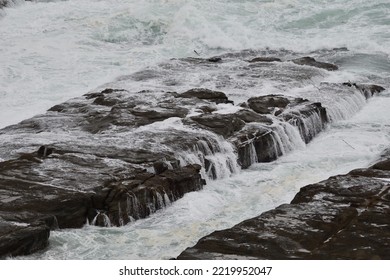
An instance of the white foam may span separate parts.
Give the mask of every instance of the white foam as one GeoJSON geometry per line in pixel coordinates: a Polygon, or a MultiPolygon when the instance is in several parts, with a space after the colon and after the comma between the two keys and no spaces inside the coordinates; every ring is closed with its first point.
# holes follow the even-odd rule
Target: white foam
{"type": "Polygon", "coordinates": [[[303,52],[326,48],[345,46],[352,50],[370,54],[381,53],[388,57],[390,48],[390,39],[387,35],[389,14],[385,12],[389,7],[389,3],[380,0],[365,2],[357,0],[341,2],[335,0],[324,2],[304,0],[296,1],[203,1],[158,1],[144,0],[141,6],[138,1],[117,0],[114,6],[111,1],[71,0],[45,3],[28,2],[6,10],[6,15],[1,18],[0,33],[1,68],[0,73],[0,128],[45,111],[52,106],[112,80],[117,76],[131,73],[148,65],[154,65],[159,61],[173,57],[192,56],[195,49],[205,57],[232,50],[255,48],[288,49],[303,52]]]}

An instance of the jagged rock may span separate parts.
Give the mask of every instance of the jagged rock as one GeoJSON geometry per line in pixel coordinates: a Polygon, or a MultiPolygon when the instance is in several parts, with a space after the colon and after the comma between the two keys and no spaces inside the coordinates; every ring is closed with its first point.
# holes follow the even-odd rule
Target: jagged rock
{"type": "Polygon", "coordinates": [[[290,204],[285,204],[264,213],[257,217],[245,221],[229,229],[217,231],[199,240],[195,246],[187,249],[179,255],[177,259],[328,259],[390,259],[390,251],[390,194],[388,160],[375,164],[373,168],[354,170],[350,174],[332,177],[319,183],[303,187],[295,197],[290,204]],[[376,168],[380,169],[383,173],[372,173],[376,168]]]}
{"type": "Polygon", "coordinates": [[[209,90],[210,89],[199,88],[195,88],[197,89],[192,89],[185,92],[179,95],[178,96],[178,97],[185,98],[197,98],[206,100],[217,103],[217,104],[222,103],[234,103],[228,99],[224,92],[209,90]]]}
{"type": "Polygon", "coordinates": [[[299,65],[304,65],[311,66],[328,70],[329,71],[333,71],[338,70],[338,66],[330,63],[320,62],[311,57],[301,57],[303,58],[293,59],[292,62],[299,65]]]}

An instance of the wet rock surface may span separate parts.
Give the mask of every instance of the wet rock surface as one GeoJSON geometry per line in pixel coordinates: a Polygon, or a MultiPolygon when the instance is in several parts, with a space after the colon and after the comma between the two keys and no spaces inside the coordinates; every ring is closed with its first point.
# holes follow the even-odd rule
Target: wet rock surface
{"type": "Polygon", "coordinates": [[[302,66],[289,62],[292,54],[281,54],[282,58],[276,63],[248,62],[257,55],[244,52],[206,59],[194,58],[175,60],[160,64],[156,69],[146,69],[128,76],[120,77],[114,82],[82,96],[52,107],[45,113],[0,130],[0,217],[2,224],[0,244],[14,236],[16,241],[25,235],[39,236],[36,243],[23,245],[19,251],[6,246],[0,247],[0,257],[28,254],[47,245],[48,229],[81,227],[87,223],[99,226],[120,226],[147,216],[182,197],[185,193],[202,189],[208,179],[216,179],[228,176],[254,163],[271,161],[293,149],[295,144],[303,145],[317,135],[334,116],[330,101],[336,100],[365,99],[384,89],[379,86],[350,83],[342,84],[318,83],[314,92],[308,92],[302,96],[286,96],[280,88],[280,94],[258,94],[256,90],[252,90],[253,84],[275,79],[286,86],[299,87],[314,77],[323,75],[324,69],[302,66]],[[180,80],[183,76],[206,72],[199,83],[184,85],[180,80]],[[21,232],[13,223],[28,224],[21,232]],[[251,92],[250,97],[242,99],[242,92],[242,87],[247,92],[251,92]],[[215,86],[208,88],[210,81],[215,82],[215,86]],[[240,66],[230,65],[237,60],[240,66]]]}
{"type": "Polygon", "coordinates": [[[0,0],[0,9],[4,7],[8,4],[8,0],[0,0]]]}
{"type": "Polygon", "coordinates": [[[257,217],[245,221],[229,229],[215,232],[199,240],[197,244],[181,253],[178,259],[240,259],[244,258],[253,259],[390,259],[390,170],[387,159],[376,164],[370,168],[354,170],[348,174],[333,177],[321,182],[303,187],[291,202],[264,213],[257,217]]]}
{"type": "Polygon", "coordinates": [[[299,65],[305,65],[320,68],[325,69],[329,71],[333,71],[338,70],[338,66],[333,64],[324,62],[320,62],[316,60],[312,57],[301,57],[303,58],[293,59],[292,62],[299,65]]]}

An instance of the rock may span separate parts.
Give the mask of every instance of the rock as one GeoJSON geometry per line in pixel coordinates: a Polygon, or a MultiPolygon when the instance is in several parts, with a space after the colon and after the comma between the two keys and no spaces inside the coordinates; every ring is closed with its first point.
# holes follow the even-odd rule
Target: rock
{"type": "Polygon", "coordinates": [[[207,60],[207,61],[215,63],[217,62],[221,62],[222,60],[222,58],[218,57],[212,57],[208,59],[207,60]]]}
{"type": "Polygon", "coordinates": [[[385,171],[390,171],[390,159],[388,159],[383,161],[382,161],[375,164],[370,168],[374,169],[377,169],[385,171]]]}
{"type": "MultiPolygon", "coordinates": [[[[88,210],[91,206],[90,195],[79,191],[73,191],[55,187],[49,184],[42,183],[4,176],[2,172],[2,177],[0,181],[1,198],[0,217],[8,221],[12,221],[26,223],[33,223],[39,220],[49,220],[55,217],[56,223],[60,228],[79,228],[85,224],[88,210]]],[[[17,162],[12,167],[17,168],[17,162]]],[[[4,164],[0,162],[0,168],[4,164]]]]}
{"type": "Polygon", "coordinates": [[[282,155],[282,148],[278,142],[277,143],[275,132],[271,128],[266,126],[257,125],[255,126],[248,126],[232,139],[232,141],[237,148],[238,156],[238,162],[242,168],[247,168],[254,163],[259,162],[270,162],[276,159],[282,155]]]}
{"type": "MultiPolygon", "coordinates": [[[[189,166],[174,170],[167,169],[156,175],[142,171],[131,178],[109,182],[92,197],[94,208],[102,209],[106,212],[111,225],[120,226],[125,225],[133,219],[137,219],[144,218],[174,201],[182,197],[185,193],[199,190],[203,188],[204,182],[199,173],[201,167],[198,165],[187,165],[189,166]]],[[[107,224],[100,222],[98,225],[107,224]]]]}
{"type": "Polygon", "coordinates": [[[0,0],[0,9],[6,6],[7,6],[8,2],[8,0],[0,0]]]}
{"type": "Polygon", "coordinates": [[[45,146],[41,146],[38,150],[37,152],[37,156],[40,157],[46,157],[53,153],[53,150],[50,148],[45,146]]]}
{"type": "Polygon", "coordinates": [[[282,118],[289,123],[294,126],[298,127],[300,134],[302,138],[306,144],[310,142],[316,135],[322,131],[329,120],[326,110],[321,104],[316,102],[312,103],[308,102],[303,102],[304,106],[299,106],[299,109],[293,109],[284,112],[280,110],[278,116],[282,118]]]}
{"type": "Polygon", "coordinates": [[[269,114],[273,113],[276,109],[283,109],[287,107],[290,103],[289,99],[288,98],[281,95],[266,95],[268,96],[263,96],[253,97],[249,99],[248,100],[248,105],[251,109],[260,114],[269,114]]]}
{"type": "Polygon", "coordinates": [[[343,83],[343,85],[350,87],[354,87],[361,91],[367,99],[373,96],[374,94],[379,93],[385,90],[385,88],[381,86],[372,84],[359,84],[348,82],[343,83]]]}
{"type": "Polygon", "coordinates": [[[208,89],[200,88],[196,88],[187,91],[179,95],[178,97],[185,98],[196,98],[203,99],[209,101],[217,103],[215,104],[226,103],[234,103],[228,99],[224,92],[210,90],[208,89]]]}
{"type": "Polygon", "coordinates": [[[34,224],[25,224],[13,222],[8,222],[0,219],[0,259],[5,259],[5,258],[31,254],[43,249],[48,245],[48,241],[50,233],[49,227],[43,222],[34,224]]]}
{"type": "Polygon", "coordinates": [[[233,134],[241,129],[245,126],[245,122],[233,114],[223,114],[225,115],[217,114],[203,114],[203,115],[191,117],[186,123],[196,123],[197,126],[214,132],[215,133],[221,135],[225,138],[232,136],[233,134]]]}
{"type": "Polygon", "coordinates": [[[156,175],[160,174],[166,170],[168,170],[168,164],[164,162],[156,162],[154,163],[153,164],[154,170],[156,175]]]}
{"type": "MultiPolygon", "coordinates": [[[[296,126],[303,140],[308,143],[323,127],[328,120],[326,112],[319,101],[278,95],[252,97],[240,108],[231,106],[225,93],[200,87],[213,81],[215,88],[238,89],[237,93],[232,90],[232,96],[238,97],[242,90],[250,90],[260,81],[266,80],[278,82],[287,88],[301,86],[317,75],[323,75],[322,71],[289,63],[259,63],[236,68],[227,63],[219,63],[221,59],[228,61],[238,58],[240,63],[258,55],[249,51],[207,59],[179,59],[118,78],[116,84],[127,87],[123,89],[109,87],[99,91],[94,91],[52,107],[48,112],[0,130],[0,189],[0,219],[5,222],[5,230],[10,233],[20,230],[11,223],[34,225],[43,223],[51,230],[66,228],[80,228],[88,222],[98,226],[120,226],[137,219],[143,218],[181,197],[187,192],[199,190],[204,186],[205,180],[200,173],[212,179],[225,177],[239,170],[237,160],[244,169],[256,162],[271,161],[292,149],[285,128],[296,131],[296,126]],[[197,71],[205,74],[206,80],[198,83],[197,88],[178,94],[174,85],[180,84],[179,78],[197,71]],[[225,108],[232,109],[234,113],[223,113],[225,108]],[[136,91],[131,87],[136,83],[136,91]]],[[[363,94],[369,97],[381,88],[368,86],[344,86],[329,84],[322,91],[327,94],[336,93],[340,95],[363,94]]],[[[369,173],[382,176],[385,170],[371,168],[369,173]]],[[[260,54],[265,57],[278,56],[280,52],[268,52],[260,54]]],[[[35,226],[25,232],[34,235],[35,226]]],[[[33,248],[44,247],[43,240],[33,248]]],[[[290,54],[282,53],[283,57],[290,54]]]]}
{"type": "Polygon", "coordinates": [[[248,61],[248,62],[252,63],[259,62],[281,62],[281,59],[274,57],[257,57],[255,58],[254,58],[248,61]]]}
{"type": "Polygon", "coordinates": [[[247,123],[255,122],[258,123],[262,123],[271,125],[273,122],[273,121],[269,116],[261,114],[259,114],[253,111],[244,109],[242,110],[240,110],[234,114],[237,117],[243,121],[247,123]]]}
{"type": "Polygon", "coordinates": [[[338,70],[338,66],[330,63],[320,62],[311,57],[301,57],[303,58],[293,59],[292,62],[299,65],[305,65],[324,69],[329,71],[333,71],[338,70]]]}
{"type": "Polygon", "coordinates": [[[178,256],[178,259],[390,259],[390,218],[390,188],[387,180],[382,178],[390,178],[387,159],[372,168],[355,170],[346,175],[335,176],[319,183],[303,187],[295,197],[290,204],[285,204],[264,213],[257,217],[245,221],[229,229],[214,232],[198,241],[194,247],[188,248],[178,256]],[[378,173],[372,174],[374,168],[382,168],[382,175],[378,173]]]}

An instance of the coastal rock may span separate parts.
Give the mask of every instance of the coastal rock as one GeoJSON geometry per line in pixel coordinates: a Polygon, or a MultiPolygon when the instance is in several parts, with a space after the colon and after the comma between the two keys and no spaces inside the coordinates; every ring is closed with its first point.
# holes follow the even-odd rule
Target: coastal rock
{"type": "Polygon", "coordinates": [[[191,117],[190,118],[191,121],[196,123],[198,127],[212,131],[217,134],[222,135],[225,139],[233,135],[233,134],[241,129],[245,126],[245,122],[233,114],[226,114],[222,115],[218,114],[205,114],[197,116],[191,117]]]}
{"type": "MultiPolygon", "coordinates": [[[[247,63],[248,58],[256,55],[243,52],[209,59],[178,59],[119,78],[112,84],[52,107],[45,113],[0,130],[0,215],[9,233],[18,230],[11,223],[35,225],[42,222],[51,230],[66,228],[78,228],[88,223],[100,226],[120,226],[147,216],[182,197],[185,193],[202,189],[206,179],[225,178],[257,162],[269,162],[309,141],[323,129],[325,124],[330,121],[326,107],[320,102],[323,95],[334,95],[340,98],[348,98],[359,95],[369,97],[381,87],[330,84],[321,87],[322,95],[307,93],[310,98],[285,96],[281,94],[258,96],[255,91],[245,98],[234,91],[241,88],[252,92],[252,86],[264,80],[275,81],[287,87],[301,86],[317,75],[323,75],[322,71],[290,63],[247,63]],[[180,77],[194,73],[207,73],[191,85],[181,84],[180,77]],[[211,82],[216,85],[212,88],[231,87],[227,92],[206,89],[211,82]],[[229,97],[237,98],[248,106],[234,106],[229,97]],[[239,60],[240,67],[232,67],[230,61],[239,60]]],[[[42,242],[31,247],[40,248],[46,243],[42,242]]]]}
{"type": "MultiPolygon", "coordinates": [[[[144,171],[140,171],[129,178],[107,182],[105,186],[95,194],[92,198],[94,208],[101,214],[101,208],[107,217],[110,225],[121,226],[127,224],[132,220],[144,218],[182,197],[185,193],[202,189],[205,183],[199,173],[201,167],[198,165],[188,165],[188,166],[174,170],[167,169],[159,174],[155,175],[144,171]]],[[[96,221],[96,225],[109,225],[103,218],[103,222],[96,221]]]]}
{"type": "Polygon", "coordinates": [[[43,222],[35,224],[29,224],[13,222],[8,222],[0,219],[0,259],[3,259],[20,255],[27,255],[35,252],[39,250],[43,249],[48,245],[48,241],[50,233],[49,227],[43,222]]]}
{"type": "Polygon", "coordinates": [[[199,240],[195,246],[187,249],[179,255],[178,259],[345,259],[390,259],[390,222],[388,218],[390,214],[390,193],[388,160],[377,163],[372,168],[355,170],[346,175],[335,176],[319,183],[303,187],[291,202],[264,213],[257,217],[245,221],[229,229],[217,231],[199,240]],[[373,175],[372,170],[381,170],[381,174],[377,172],[373,175]]]}
{"type": "Polygon", "coordinates": [[[258,57],[254,58],[248,61],[248,62],[252,63],[259,62],[281,62],[281,59],[280,58],[272,57],[258,57]]]}
{"type": "Polygon", "coordinates": [[[338,70],[338,66],[333,64],[324,62],[320,62],[311,57],[301,57],[303,58],[293,59],[292,62],[299,65],[305,65],[324,69],[329,71],[333,71],[338,70]]]}
{"type": "Polygon", "coordinates": [[[219,91],[215,91],[203,88],[196,88],[187,91],[178,95],[178,97],[185,98],[196,98],[203,99],[209,101],[217,103],[215,104],[224,103],[233,103],[232,101],[228,100],[227,95],[226,97],[225,93],[219,91]]]}
{"type": "Polygon", "coordinates": [[[342,84],[345,85],[349,87],[353,87],[359,90],[364,94],[366,98],[369,98],[373,96],[374,94],[379,93],[385,90],[385,88],[381,86],[377,85],[369,84],[359,84],[348,82],[342,84]]]}
{"type": "Polygon", "coordinates": [[[8,2],[8,0],[0,0],[0,9],[6,6],[7,6],[8,2]]]}
{"type": "Polygon", "coordinates": [[[281,95],[269,95],[265,96],[253,97],[249,99],[248,100],[248,105],[251,109],[260,114],[269,114],[274,113],[275,110],[282,109],[286,108],[290,103],[289,99],[288,98],[281,95]]]}

